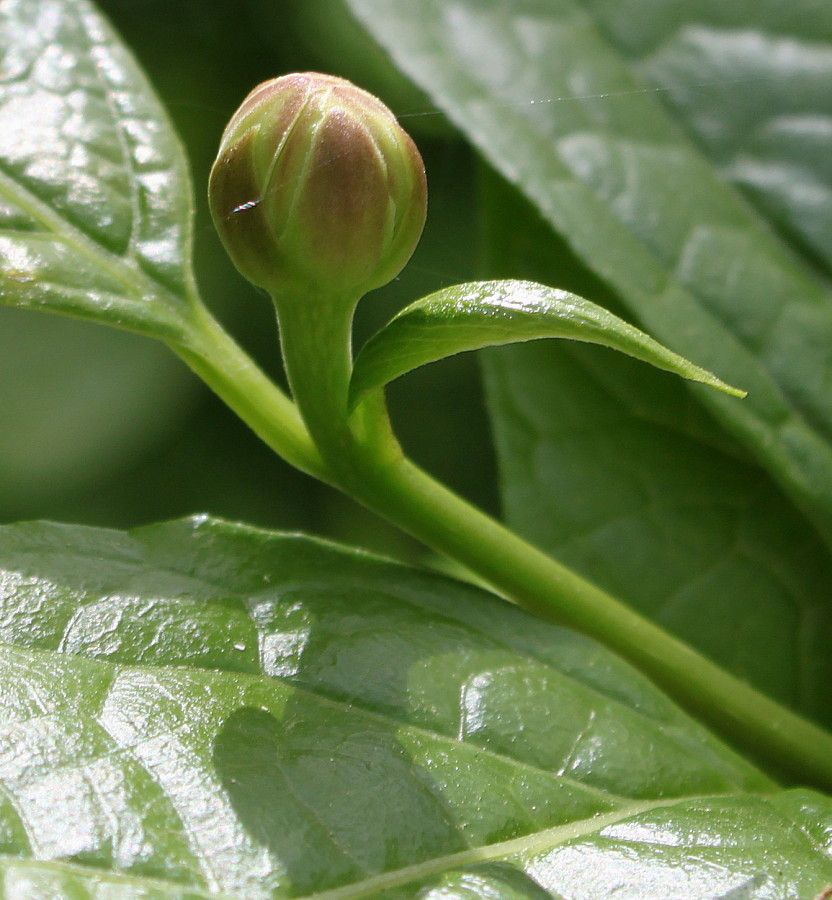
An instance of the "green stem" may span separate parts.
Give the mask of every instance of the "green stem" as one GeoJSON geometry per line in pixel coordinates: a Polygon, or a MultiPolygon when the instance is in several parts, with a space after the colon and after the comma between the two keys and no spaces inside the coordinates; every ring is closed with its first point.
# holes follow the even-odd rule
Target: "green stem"
{"type": "Polygon", "coordinates": [[[360,486],[355,484],[356,470],[354,459],[380,464],[403,456],[390,426],[383,395],[379,392],[369,395],[351,417],[347,408],[352,368],[352,323],[357,297],[296,297],[282,296],[274,298],[277,313],[284,364],[294,399],[313,441],[344,492],[353,495],[360,486]]]}
{"type": "Polygon", "coordinates": [[[193,328],[188,345],[170,344],[172,350],[179,355],[200,378],[270,447],[294,467],[326,483],[333,483],[333,477],[313,442],[295,405],[262,371],[217,322],[204,307],[195,304],[193,314],[193,328]]]}
{"type": "MultiPolygon", "coordinates": [[[[615,650],[649,676],[688,709],[756,757],[789,774],[797,782],[832,790],[832,736],[744,683],[634,611],[529,544],[395,453],[369,457],[361,441],[344,440],[344,424],[327,422],[332,403],[341,404],[343,385],[334,387],[330,398],[306,407],[311,429],[328,441],[325,461],[315,448],[294,406],[206,313],[200,323],[199,350],[174,348],[278,454],[303,470],[347,491],[356,499],[440,553],[458,561],[528,611],[591,636],[615,650]]],[[[305,391],[307,379],[315,375],[306,362],[296,372],[305,391]]]]}
{"type": "Polygon", "coordinates": [[[353,313],[358,298],[305,296],[275,296],[274,303],[277,314],[283,359],[292,394],[310,434],[320,453],[337,468],[352,441],[347,422],[347,403],[352,364],[351,337],[353,313]]]}

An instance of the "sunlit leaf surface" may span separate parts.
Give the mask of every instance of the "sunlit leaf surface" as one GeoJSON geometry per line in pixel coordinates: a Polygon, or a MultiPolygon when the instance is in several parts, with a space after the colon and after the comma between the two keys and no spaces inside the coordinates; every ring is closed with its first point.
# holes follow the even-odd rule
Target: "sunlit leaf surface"
{"type": "Polygon", "coordinates": [[[102,18],[86,0],[11,0],[0,5],[0,303],[77,315],[167,338],[178,338],[192,288],[190,272],[190,218],[192,206],[186,163],[169,123],[141,71],[102,18]]]}
{"type": "Polygon", "coordinates": [[[1,530],[0,774],[3,889],[6,897],[202,897],[207,893],[253,898],[319,895],[413,897],[434,890],[471,897],[720,897],[742,885],[748,897],[813,896],[832,881],[828,844],[832,813],[829,801],[808,791],[782,792],[713,739],[627,666],[589,640],[544,623],[467,586],[303,537],[279,535],[201,518],[124,533],[51,525],[13,526],[1,530]]]}

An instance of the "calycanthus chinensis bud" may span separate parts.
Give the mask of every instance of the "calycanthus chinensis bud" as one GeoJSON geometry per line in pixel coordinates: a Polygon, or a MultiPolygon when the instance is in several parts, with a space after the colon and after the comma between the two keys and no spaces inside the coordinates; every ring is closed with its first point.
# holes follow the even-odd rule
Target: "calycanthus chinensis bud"
{"type": "Polygon", "coordinates": [[[209,201],[215,225],[230,256],[244,277],[278,297],[281,292],[359,295],[393,280],[408,261],[421,235],[426,211],[425,171],[419,152],[390,110],[375,97],[343,79],[316,73],[287,75],[259,85],[249,94],[226,128],[209,181],[209,201]]]}

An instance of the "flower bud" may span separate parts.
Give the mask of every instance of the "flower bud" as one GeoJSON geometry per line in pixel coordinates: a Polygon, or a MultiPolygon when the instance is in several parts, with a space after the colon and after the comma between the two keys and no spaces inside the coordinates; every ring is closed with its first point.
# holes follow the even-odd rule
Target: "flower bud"
{"type": "Polygon", "coordinates": [[[276,295],[298,293],[360,295],[393,279],[407,263],[421,235],[426,211],[426,187],[423,163],[416,147],[390,111],[379,100],[345,80],[316,73],[287,75],[261,84],[250,93],[227,126],[209,181],[209,204],[218,232],[235,265],[246,278],[276,295]]]}

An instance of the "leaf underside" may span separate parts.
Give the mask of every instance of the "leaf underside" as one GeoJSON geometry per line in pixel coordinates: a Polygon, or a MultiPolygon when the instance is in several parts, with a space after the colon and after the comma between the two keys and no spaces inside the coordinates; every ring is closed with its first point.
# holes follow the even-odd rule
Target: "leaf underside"
{"type": "Polygon", "coordinates": [[[542,622],[469,586],[302,537],[280,535],[202,518],[123,533],[56,525],[8,526],[0,531],[2,726],[0,730],[0,882],[7,897],[306,897],[337,888],[339,896],[414,896],[430,888],[477,897],[720,897],[743,884],[747,897],[812,896],[832,881],[828,842],[832,821],[830,801],[808,791],[781,791],[692,722],[642,677],[592,641],[542,622]]]}

